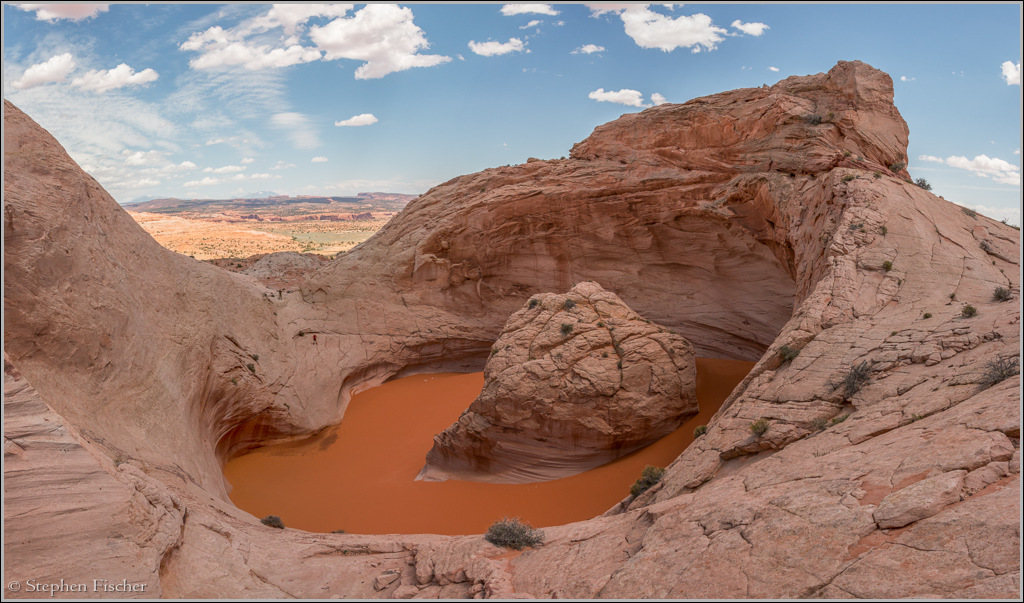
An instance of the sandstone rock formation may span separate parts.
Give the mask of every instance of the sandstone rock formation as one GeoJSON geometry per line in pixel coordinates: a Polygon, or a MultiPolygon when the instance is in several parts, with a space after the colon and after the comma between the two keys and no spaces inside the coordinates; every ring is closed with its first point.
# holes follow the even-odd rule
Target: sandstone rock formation
{"type": "Polygon", "coordinates": [[[957,597],[1020,597],[1020,232],[940,199],[888,169],[906,154],[908,128],[893,105],[892,79],[862,62],[842,63],[825,73],[653,108],[601,127],[565,160],[539,161],[456,178],[425,193],[371,240],[319,270],[296,293],[269,300],[252,281],[166,251],[153,242],[45,131],[5,101],[4,341],[11,395],[5,397],[5,577],[9,581],[56,579],[85,583],[101,576],[147,582],[146,597],[610,597],[957,597]],[[507,317],[536,293],[567,290],[591,278],[645,316],[684,335],[700,355],[759,360],[700,437],[667,470],[661,483],[607,517],[547,528],[542,546],[510,558],[478,536],[315,534],[269,528],[227,502],[219,460],[268,438],[310,433],[341,418],[351,392],[411,372],[480,368],[507,317]],[[993,299],[996,286],[1012,291],[1010,302],[993,299]],[[749,424],[763,417],[768,429],[756,437],[749,424]]]}
{"type": "Polygon", "coordinates": [[[543,294],[531,297],[528,303],[511,317],[494,344],[485,368],[484,390],[455,424],[437,436],[419,478],[433,480],[456,478],[510,483],[548,480],[578,473],[629,453],[668,434],[697,412],[696,371],[692,346],[685,339],[637,315],[616,296],[593,282],[582,282],[565,294],[543,294]]]}

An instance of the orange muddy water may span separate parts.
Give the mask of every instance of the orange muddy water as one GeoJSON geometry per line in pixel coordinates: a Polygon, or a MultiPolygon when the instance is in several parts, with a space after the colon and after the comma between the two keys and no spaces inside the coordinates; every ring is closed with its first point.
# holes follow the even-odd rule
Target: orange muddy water
{"type": "Polygon", "coordinates": [[[433,482],[414,481],[433,442],[433,436],[451,425],[483,389],[483,373],[420,375],[399,379],[353,396],[342,423],[308,439],[265,447],[227,462],[224,470],[233,503],[257,517],[278,515],[286,526],[319,533],[341,530],[352,533],[375,534],[405,533],[476,534],[485,532],[492,523],[506,515],[520,517],[537,527],[563,524],[599,516],[629,494],[629,488],[646,465],[667,466],[693,439],[693,428],[707,423],[729,394],[753,366],[753,362],[697,358],[697,394],[701,412],[672,433],[641,450],[581,474],[547,482],[524,484],[496,484],[459,481],[433,482]]]}

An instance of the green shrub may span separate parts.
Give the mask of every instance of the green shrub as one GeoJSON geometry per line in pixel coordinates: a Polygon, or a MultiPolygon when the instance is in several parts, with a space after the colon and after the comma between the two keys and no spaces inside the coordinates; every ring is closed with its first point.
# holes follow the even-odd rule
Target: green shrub
{"type": "Polygon", "coordinates": [[[343,534],[347,532],[343,529],[337,529],[339,530],[334,530],[330,532],[333,534],[343,534]]]}
{"type": "Polygon", "coordinates": [[[887,227],[884,225],[882,226],[881,227],[881,234],[884,236],[886,236],[888,231],[887,227]]]}
{"type": "Polygon", "coordinates": [[[928,319],[932,317],[932,314],[930,313],[924,313],[923,316],[924,319],[928,319]]]}
{"type": "Polygon", "coordinates": [[[893,266],[892,262],[890,261],[884,261],[882,265],[883,270],[887,272],[891,270],[893,266]]]}
{"type": "Polygon", "coordinates": [[[255,368],[254,364],[250,363],[249,362],[246,366],[250,372],[255,373],[255,368]]]}
{"type": "Polygon", "coordinates": [[[962,309],[961,313],[963,317],[968,318],[972,317],[977,315],[977,309],[973,306],[967,303],[962,309]]]}
{"type": "Polygon", "coordinates": [[[817,417],[811,421],[811,425],[814,429],[818,431],[822,431],[828,428],[829,424],[828,420],[823,417],[817,417]]]}
{"type": "Polygon", "coordinates": [[[561,331],[562,335],[567,336],[573,331],[573,325],[569,323],[561,323],[561,331]]]}
{"type": "Polygon", "coordinates": [[[904,169],[906,164],[902,162],[898,162],[888,166],[891,172],[896,173],[904,169]]]}
{"type": "Polygon", "coordinates": [[[280,517],[272,515],[268,515],[268,516],[261,519],[261,523],[267,526],[279,529],[284,529],[284,524],[280,517]]]}
{"type": "Polygon", "coordinates": [[[845,149],[843,153],[844,157],[849,157],[853,154],[850,151],[846,150],[845,149]]]}
{"type": "Polygon", "coordinates": [[[539,303],[540,303],[538,299],[534,298],[531,298],[528,303],[528,308],[531,309],[535,308],[539,303]]]}
{"type": "Polygon", "coordinates": [[[506,517],[491,525],[484,537],[489,542],[498,546],[521,550],[528,547],[537,547],[543,540],[543,532],[535,529],[529,524],[516,517],[506,517]]]}
{"type": "Polygon", "coordinates": [[[926,179],[922,178],[917,178],[914,182],[916,185],[925,190],[930,191],[932,190],[932,186],[928,183],[926,179]]]}
{"type": "Polygon", "coordinates": [[[641,477],[630,487],[630,492],[634,497],[638,496],[652,487],[660,481],[666,469],[649,465],[642,470],[641,477]]]}
{"type": "Polygon", "coordinates": [[[832,425],[835,425],[843,422],[851,415],[847,414],[844,414],[846,415],[841,415],[834,417],[830,421],[832,425]]]}
{"type": "Polygon", "coordinates": [[[751,433],[758,437],[760,437],[769,429],[769,423],[765,418],[761,418],[757,420],[750,423],[749,426],[751,433]]]}
{"type": "Polygon", "coordinates": [[[952,301],[956,300],[956,296],[955,292],[951,292],[948,297],[952,301]]]}
{"type": "Polygon", "coordinates": [[[251,357],[254,361],[258,361],[259,359],[259,355],[257,354],[252,354],[251,357]]]}
{"type": "Polygon", "coordinates": [[[873,174],[874,178],[876,179],[880,179],[882,176],[881,172],[875,171],[873,174]]]}
{"type": "Polygon", "coordinates": [[[1007,379],[1012,376],[1019,374],[1019,357],[1014,357],[1010,358],[998,358],[991,361],[987,364],[981,382],[982,386],[986,388],[993,386],[1007,379]]]}
{"type": "Polygon", "coordinates": [[[972,219],[976,219],[977,213],[977,212],[972,209],[965,207],[961,208],[964,214],[972,218],[972,219]]]}
{"type": "Polygon", "coordinates": [[[596,323],[596,326],[604,329],[605,325],[602,321],[600,321],[596,323]]]}
{"type": "Polygon", "coordinates": [[[707,425],[699,425],[694,430],[694,438],[698,438],[706,434],[707,430],[707,425]]]}
{"type": "Polygon", "coordinates": [[[1011,293],[1009,289],[1004,287],[996,287],[993,294],[993,300],[1000,302],[1006,301],[1011,299],[1012,297],[1011,293]]]}
{"type": "Polygon", "coordinates": [[[812,125],[818,125],[822,123],[822,118],[818,115],[808,115],[804,117],[807,124],[812,125]]]}
{"type": "Polygon", "coordinates": [[[842,383],[844,390],[844,397],[850,398],[860,390],[863,385],[869,381],[870,368],[867,361],[862,361],[859,365],[852,367],[845,377],[842,383]]]}
{"type": "Polygon", "coordinates": [[[565,310],[569,310],[576,306],[575,302],[571,299],[566,299],[563,305],[563,306],[565,310]]]}
{"type": "Polygon", "coordinates": [[[790,362],[798,356],[800,351],[787,345],[783,345],[779,350],[779,355],[783,362],[790,362]]]}
{"type": "Polygon", "coordinates": [[[617,367],[618,369],[622,369],[622,360],[619,360],[617,363],[617,367]]]}
{"type": "Polygon", "coordinates": [[[843,176],[842,180],[844,183],[847,182],[851,181],[856,178],[856,175],[852,174],[848,174],[844,176],[843,176]]]}

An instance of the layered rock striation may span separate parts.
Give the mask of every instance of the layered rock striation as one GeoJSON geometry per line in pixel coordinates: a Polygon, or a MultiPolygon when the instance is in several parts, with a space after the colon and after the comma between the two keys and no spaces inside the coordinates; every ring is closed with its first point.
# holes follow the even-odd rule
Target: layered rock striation
{"type": "Polygon", "coordinates": [[[524,307],[512,315],[496,341],[484,369],[485,381],[483,391],[456,423],[437,436],[419,478],[433,480],[456,478],[509,483],[550,480],[578,473],[634,451],[673,431],[687,418],[697,413],[695,360],[692,346],[682,337],[636,314],[615,295],[593,282],[583,282],[564,294],[543,294],[532,297],[524,307]]]}
{"type": "Polygon", "coordinates": [[[909,130],[894,106],[891,78],[861,62],[843,62],[824,73],[645,110],[600,127],[565,160],[539,161],[462,176],[428,191],[367,242],[315,272],[296,293],[273,299],[250,280],[163,250],[34,121],[4,102],[4,341],[11,395],[5,396],[5,524],[32,527],[5,541],[5,575],[9,581],[60,577],[78,583],[104,576],[148,583],[145,597],[427,597],[494,596],[666,598],[927,597],[1020,597],[1020,231],[955,206],[910,183],[901,168],[909,130]],[[546,529],[542,546],[510,558],[478,536],[312,534],[266,527],[228,502],[220,460],[270,438],[306,434],[341,419],[351,392],[412,372],[480,369],[509,315],[539,293],[565,290],[593,279],[640,314],[683,335],[700,355],[758,360],[697,441],[669,466],[660,484],[604,517],[546,529]]]}

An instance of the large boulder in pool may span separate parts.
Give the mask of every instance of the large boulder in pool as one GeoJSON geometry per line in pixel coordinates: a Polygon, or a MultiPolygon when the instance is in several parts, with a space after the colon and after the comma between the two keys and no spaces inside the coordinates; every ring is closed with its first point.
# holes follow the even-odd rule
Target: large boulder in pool
{"type": "Polygon", "coordinates": [[[615,295],[591,280],[576,285],[566,294],[547,293],[533,296],[522,309],[511,316],[495,344],[485,367],[485,389],[458,421],[436,437],[420,478],[435,480],[455,478],[509,483],[548,480],[577,473],[637,450],[678,428],[685,419],[697,413],[696,374],[693,347],[685,338],[640,316],[615,295]]]}

